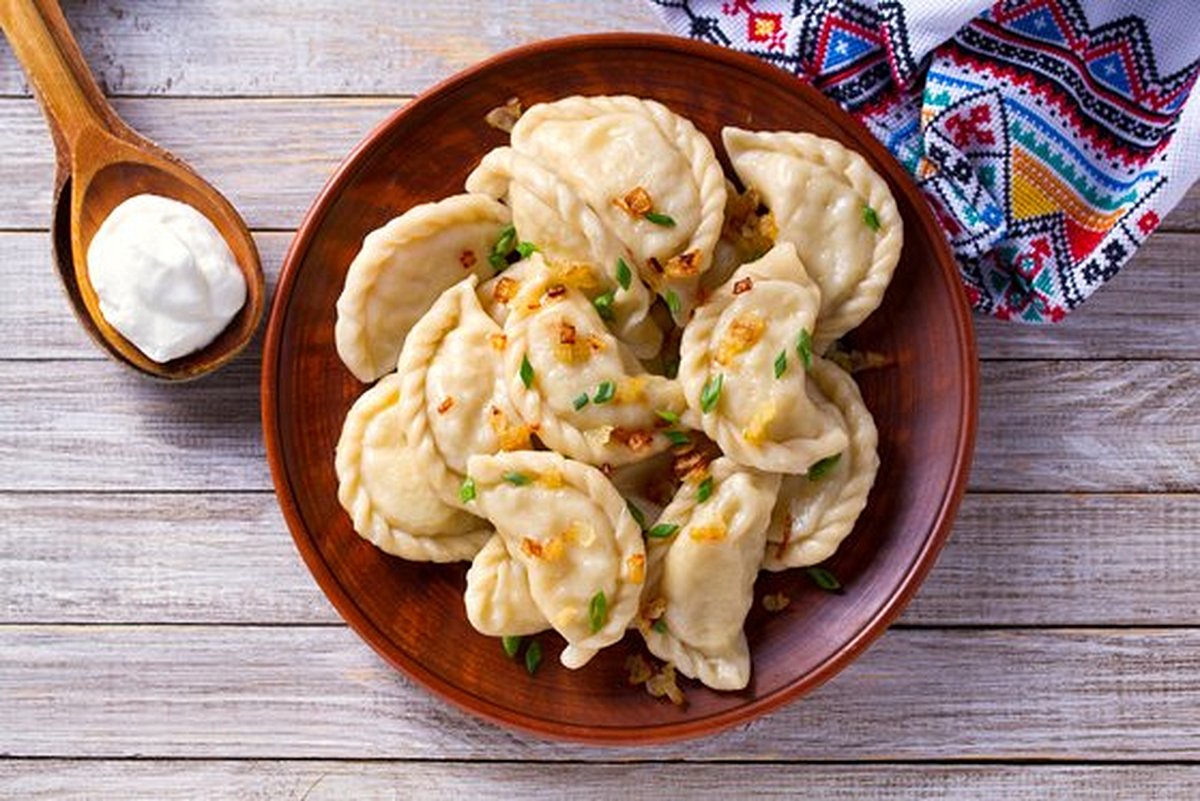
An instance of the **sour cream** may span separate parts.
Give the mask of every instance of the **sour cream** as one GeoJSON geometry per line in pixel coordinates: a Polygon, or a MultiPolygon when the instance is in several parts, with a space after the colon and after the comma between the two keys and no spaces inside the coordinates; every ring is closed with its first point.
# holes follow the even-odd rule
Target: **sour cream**
{"type": "Polygon", "coordinates": [[[109,214],[93,237],[87,252],[88,273],[104,318],[149,358],[161,364],[203,348],[219,335],[246,302],[246,282],[225,239],[205,216],[189,205],[157,195],[143,194],[126,199],[109,214]]]}

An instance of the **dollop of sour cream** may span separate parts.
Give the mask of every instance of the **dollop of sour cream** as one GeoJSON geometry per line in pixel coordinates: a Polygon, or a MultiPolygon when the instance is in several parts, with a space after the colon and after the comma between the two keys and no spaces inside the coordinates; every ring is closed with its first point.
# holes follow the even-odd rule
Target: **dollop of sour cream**
{"type": "Polygon", "coordinates": [[[201,349],[220,335],[245,302],[246,282],[226,241],[211,222],[191,205],[153,194],[139,194],[124,201],[109,214],[92,239],[87,252],[88,273],[104,318],[149,358],[161,364],[201,349]]]}

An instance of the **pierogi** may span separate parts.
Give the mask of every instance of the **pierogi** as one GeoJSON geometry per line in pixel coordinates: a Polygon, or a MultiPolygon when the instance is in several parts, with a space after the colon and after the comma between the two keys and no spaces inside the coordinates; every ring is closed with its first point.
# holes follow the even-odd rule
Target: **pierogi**
{"type": "Polygon", "coordinates": [[[809,567],[832,557],[864,510],[879,467],[878,432],[853,376],[822,354],[878,307],[899,259],[904,227],[886,182],[861,156],[832,141],[801,132],[759,132],[726,127],[721,138],[735,175],[724,175],[712,143],[689,121],[657,101],[624,96],[572,97],[533,105],[512,125],[510,143],[481,154],[462,194],[414,207],[368,236],[348,271],[338,304],[334,343],[355,378],[371,383],[347,414],[335,456],[340,500],[359,535],[403,560],[470,561],[463,600],[468,623],[481,634],[502,638],[510,655],[517,637],[562,637],[561,665],[576,670],[635,628],[653,655],[715,691],[749,687],[753,654],[744,630],[759,572],[809,567]]]}

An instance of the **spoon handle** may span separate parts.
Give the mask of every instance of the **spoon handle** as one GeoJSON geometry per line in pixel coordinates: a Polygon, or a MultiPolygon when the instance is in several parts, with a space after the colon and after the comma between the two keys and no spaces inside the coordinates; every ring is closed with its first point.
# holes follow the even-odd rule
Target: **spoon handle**
{"type": "Polygon", "coordinates": [[[9,41],[16,57],[24,68],[54,133],[57,144],[69,154],[75,151],[80,135],[97,128],[111,132],[113,114],[89,70],[56,0],[0,0],[0,25],[9,41]]]}

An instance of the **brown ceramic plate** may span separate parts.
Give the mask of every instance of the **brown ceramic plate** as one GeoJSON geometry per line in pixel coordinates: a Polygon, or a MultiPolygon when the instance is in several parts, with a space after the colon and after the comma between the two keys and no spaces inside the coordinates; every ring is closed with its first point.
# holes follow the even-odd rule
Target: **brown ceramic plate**
{"type": "Polygon", "coordinates": [[[971,460],[976,412],[976,355],[971,325],[952,258],[919,192],[893,159],[862,127],[811,88],[772,66],[724,49],[658,35],[598,35],[549,41],[515,49],[457,75],[393,114],[359,144],[318,197],[287,254],[266,333],[262,390],[265,440],[278,496],[296,544],[318,583],[349,624],[387,661],[432,691],[481,717],[544,735],[603,743],[643,743],[708,734],[763,714],[828,680],[886,629],[924,578],[949,531],[971,460]],[[761,575],[755,594],[786,592],[793,601],[784,611],[768,615],[757,602],[746,625],[753,658],[753,678],[745,692],[717,693],[684,679],[687,705],[678,709],[625,684],[624,658],[641,647],[635,632],[576,672],[558,665],[559,637],[541,634],[546,657],[534,678],[505,656],[497,640],[477,634],[466,621],[462,599],[466,566],[408,563],[385,554],[357,536],[337,501],[333,454],[344,415],[363,388],[340,363],[334,348],[335,303],[347,268],[366,233],[413,205],[461,192],[464,178],[485,152],[506,142],[506,135],[483,124],[485,113],[515,94],[527,105],[574,94],[628,94],[658,100],[694,121],[719,148],[721,126],[808,131],[841,141],[862,153],[890,183],[906,227],[904,253],[883,306],[852,336],[854,345],[883,353],[892,366],[859,373],[859,384],[880,428],[881,470],[862,519],[829,565],[845,584],[844,594],[822,593],[799,571],[761,575]]]}

